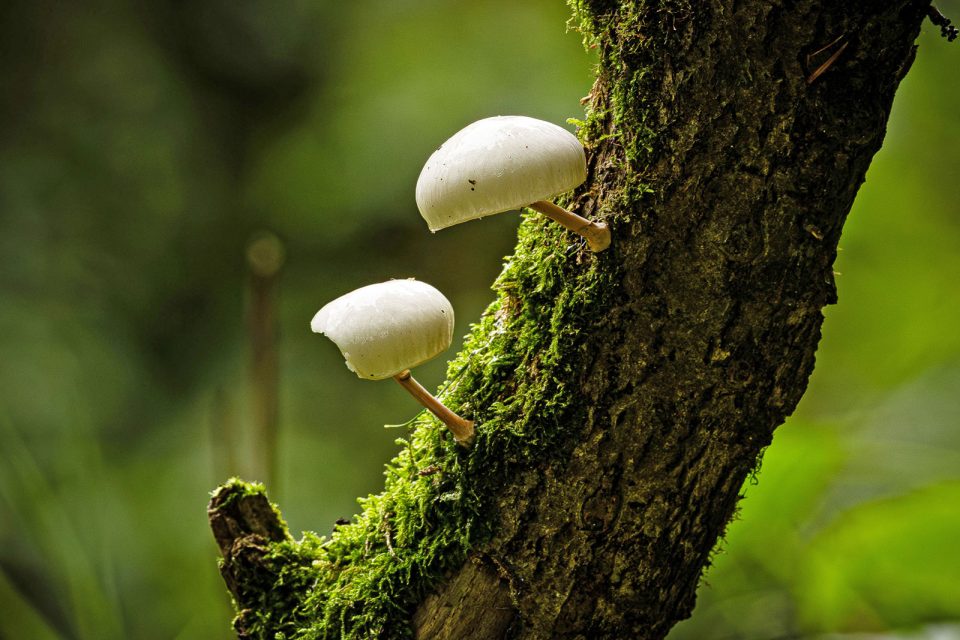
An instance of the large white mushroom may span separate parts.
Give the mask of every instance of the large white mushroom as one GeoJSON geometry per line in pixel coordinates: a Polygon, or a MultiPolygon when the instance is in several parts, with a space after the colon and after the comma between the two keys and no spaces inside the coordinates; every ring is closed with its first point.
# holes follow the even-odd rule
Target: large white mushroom
{"type": "Polygon", "coordinates": [[[610,246],[610,233],[606,224],[593,222],[553,204],[550,199],[574,188],[586,180],[585,151],[576,136],[557,125],[525,116],[497,116],[476,121],[455,134],[430,156],[420,174],[416,188],[416,200],[422,216],[433,231],[485,216],[526,207],[536,210],[584,237],[593,252],[601,251],[610,246]]]}
{"type": "Polygon", "coordinates": [[[411,376],[410,369],[435,357],[451,346],[454,324],[454,313],[450,302],[433,286],[411,279],[389,281],[363,287],[346,294],[325,305],[312,319],[311,327],[314,332],[324,334],[337,345],[344,357],[348,368],[363,379],[378,380],[392,377],[423,405],[447,425],[460,445],[469,446],[474,438],[473,422],[460,417],[441,403],[411,376]]]}

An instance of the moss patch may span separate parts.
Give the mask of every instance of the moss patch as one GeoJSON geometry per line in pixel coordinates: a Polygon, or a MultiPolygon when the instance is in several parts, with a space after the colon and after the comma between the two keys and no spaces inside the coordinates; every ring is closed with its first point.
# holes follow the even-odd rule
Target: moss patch
{"type": "MultiPolygon", "coordinates": [[[[491,536],[490,508],[514,465],[529,465],[551,454],[581,422],[572,413],[574,396],[563,381],[571,379],[572,362],[582,357],[581,328],[591,326],[603,312],[615,291],[615,281],[603,266],[604,254],[590,254],[580,239],[536,215],[529,215],[521,225],[519,246],[494,285],[498,298],[472,328],[458,357],[449,364],[448,381],[439,394],[445,404],[477,422],[477,441],[468,452],[456,445],[440,422],[424,410],[411,424],[409,436],[396,440],[402,449],[386,467],[384,492],[361,499],[362,512],[326,539],[308,534],[301,540],[270,543],[266,558],[275,571],[272,585],[263,584],[263,573],[251,573],[249,588],[263,594],[254,611],[244,612],[238,623],[254,638],[411,638],[409,619],[413,608],[449,571],[461,566],[469,550],[491,536]]],[[[263,492],[262,485],[245,485],[244,492],[263,492]]]]}

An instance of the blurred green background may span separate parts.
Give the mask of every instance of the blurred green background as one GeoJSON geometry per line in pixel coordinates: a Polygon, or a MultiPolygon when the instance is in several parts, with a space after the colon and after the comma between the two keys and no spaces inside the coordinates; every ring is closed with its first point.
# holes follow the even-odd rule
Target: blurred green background
{"type": "MultiPolygon", "coordinates": [[[[207,492],[231,474],[266,478],[254,407],[258,397],[272,403],[270,353],[276,348],[279,372],[277,465],[271,491],[294,530],[330,531],[336,518],[351,517],[357,496],[377,491],[397,433],[380,426],[407,421],[418,410],[396,384],[361,382],[347,370],[333,344],[309,333],[309,320],[321,304],[353,288],[393,277],[415,276],[442,289],[457,308],[460,336],[493,296],[488,288],[512,246],[518,216],[500,216],[430,235],[416,212],[412,189],[425,158],[450,134],[473,119],[496,114],[525,114],[557,122],[580,115],[595,61],[564,26],[569,12],[561,0],[369,0],[357,3],[297,0],[104,0],[82,3],[14,0],[0,5],[0,558],[0,639],[229,638],[231,612],[203,509],[207,492]],[[281,272],[268,277],[251,273],[247,247],[267,232],[280,238],[286,258],[281,272]],[[251,325],[276,313],[279,343],[251,339],[251,325]],[[268,355],[258,378],[251,363],[257,348],[268,355]]],[[[960,46],[950,45],[927,23],[916,64],[898,95],[885,146],[873,164],[844,235],[838,264],[840,305],[830,308],[814,377],[799,411],[779,432],[706,579],[694,617],[675,629],[672,639],[830,637],[869,631],[907,638],[960,638],[960,136],[960,46]]],[[[428,388],[441,382],[445,363],[436,360],[418,371],[428,388]]],[[[956,20],[960,1],[940,6],[956,20]]]]}

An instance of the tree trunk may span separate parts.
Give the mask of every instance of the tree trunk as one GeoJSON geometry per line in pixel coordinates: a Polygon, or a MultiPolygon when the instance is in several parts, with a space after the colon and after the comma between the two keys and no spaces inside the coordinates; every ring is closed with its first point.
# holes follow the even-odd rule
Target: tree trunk
{"type": "Polygon", "coordinates": [[[880,147],[895,90],[914,57],[914,42],[929,3],[922,0],[624,2],[579,0],[573,4],[588,45],[599,47],[600,65],[580,133],[588,149],[589,180],[566,203],[581,216],[609,223],[614,236],[610,250],[593,255],[577,237],[535,216],[524,220],[516,252],[495,285],[498,295],[453,363],[443,396],[454,410],[477,421],[477,444],[464,452],[425,414],[388,471],[384,494],[368,499],[361,514],[326,541],[309,536],[295,543],[259,488],[234,480],[216,492],[209,511],[224,557],[222,569],[240,612],[235,624],[241,637],[415,637],[435,639],[663,638],[674,624],[692,613],[698,581],[737,504],[741,488],[778,425],[795,409],[812,370],[825,306],[836,301],[833,266],[841,228],[873,155],[880,147]]]}

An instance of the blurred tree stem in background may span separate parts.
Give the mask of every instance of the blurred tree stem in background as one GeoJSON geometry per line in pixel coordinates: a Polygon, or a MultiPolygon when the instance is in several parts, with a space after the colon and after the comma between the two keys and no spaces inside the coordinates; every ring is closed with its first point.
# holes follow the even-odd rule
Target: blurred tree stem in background
{"type": "MultiPolygon", "coordinates": [[[[246,256],[250,271],[247,319],[251,361],[251,395],[254,438],[253,452],[255,464],[254,477],[261,478],[271,486],[276,486],[277,475],[276,471],[277,459],[279,419],[279,335],[278,312],[279,281],[284,259],[284,250],[281,240],[271,233],[262,233],[248,245],[246,256]]],[[[237,443],[229,441],[221,444],[227,447],[236,447],[237,443]]]]}
{"type": "Polygon", "coordinates": [[[525,220],[515,252],[496,284],[498,299],[473,331],[459,360],[451,365],[449,398],[477,421],[477,444],[466,453],[440,443],[429,420],[421,420],[408,440],[409,452],[390,463],[384,493],[365,502],[365,511],[322,544],[309,536],[297,546],[259,487],[236,483],[220,488],[211,503],[210,516],[224,559],[222,570],[238,606],[237,629],[242,638],[288,635],[449,639],[664,638],[676,622],[691,615],[700,579],[774,430],[793,412],[807,386],[821,334],[822,309],[837,302],[834,263],[844,222],[884,135],[895,91],[911,65],[927,4],[921,0],[856,3],[804,0],[779,8],[761,0],[710,3],[573,1],[585,41],[599,50],[600,64],[581,132],[588,149],[589,181],[571,197],[572,211],[610,223],[614,245],[605,253],[589,255],[576,239],[533,218],[525,220]]]}

